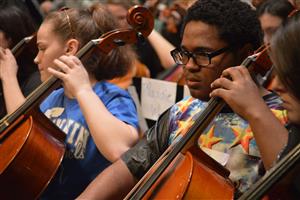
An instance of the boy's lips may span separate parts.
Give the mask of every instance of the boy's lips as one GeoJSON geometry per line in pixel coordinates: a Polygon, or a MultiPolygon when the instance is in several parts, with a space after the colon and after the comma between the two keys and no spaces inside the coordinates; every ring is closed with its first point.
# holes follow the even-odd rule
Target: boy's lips
{"type": "Polygon", "coordinates": [[[189,79],[188,80],[187,78],[186,83],[188,86],[188,87],[193,88],[194,88],[201,85],[201,80],[189,79]]]}

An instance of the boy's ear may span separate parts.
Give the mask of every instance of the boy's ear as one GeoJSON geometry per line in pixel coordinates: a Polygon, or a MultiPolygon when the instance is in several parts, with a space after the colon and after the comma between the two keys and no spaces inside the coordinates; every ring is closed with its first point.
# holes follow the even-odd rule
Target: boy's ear
{"type": "Polygon", "coordinates": [[[67,41],[66,46],[66,55],[75,55],[79,49],[79,41],[75,39],[71,39],[67,41]]]}

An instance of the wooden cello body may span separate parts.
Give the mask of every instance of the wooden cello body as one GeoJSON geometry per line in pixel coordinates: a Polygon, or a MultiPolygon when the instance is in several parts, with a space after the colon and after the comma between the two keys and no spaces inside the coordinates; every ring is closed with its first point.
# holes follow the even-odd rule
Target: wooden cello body
{"type": "MultiPolygon", "coordinates": [[[[223,100],[219,98],[211,98],[208,103],[206,108],[204,109],[191,127],[181,139],[170,146],[168,148],[144,177],[137,184],[126,197],[126,199],[207,199],[234,199],[238,194],[234,185],[228,177],[230,172],[202,151],[198,146],[197,142],[200,135],[209,125],[217,114],[221,111],[225,104],[223,100]]],[[[246,58],[242,64],[243,65],[250,68],[250,71],[264,75],[272,65],[267,54],[266,48],[260,52],[246,58]]]]}
{"type": "MultiPolygon", "coordinates": [[[[53,177],[63,157],[65,149],[64,146],[64,137],[66,136],[41,113],[36,108],[32,108],[29,115],[24,115],[19,112],[15,112],[9,116],[5,116],[1,121],[1,125],[2,129],[0,137],[0,192],[1,198],[6,199],[23,199],[21,198],[35,199],[44,189],[48,184],[49,180],[53,177]],[[11,125],[9,119],[14,119],[11,125]]],[[[24,50],[26,45],[32,45],[35,40],[35,36],[29,36],[20,41],[12,50],[12,53],[17,57],[24,50]]]]}
{"type": "Polygon", "coordinates": [[[18,120],[13,123],[9,129],[5,130],[1,135],[0,144],[1,142],[0,153],[0,190],[1,198],[6,199],[36,199],[45,188],[56,172],[62,160],[65,151],[64,140],[65,135],[51,122],[41,113],[37,117],[38,112],[28,117],[21,116],[18,120]]]}
{"type": "MultiPolygon", "coordinates": [[[[56,77],[52,76],[27,97],[25,103],[18,108],[15,112],[10,115],[5,116],[0,122],[0,197],[4,199],[37,199],[47,186],[57,170],[63,158],[65,150],[64,144],[65,134],[48,119],[39,109],[39,105],[48,94],[60,85],[60,81],[56,77]]],[[[76,56],[81,59],[85,59],[97,49],[105,53],[109,53],[114,48],[138,41],[150,34],[154,25],[154,20],[150,12],[146,8],[135,6],[129,10],[127,17],[129,23],[134,29],[120,29],[103,34],[99,39],[92,40],[79,50],[76,56]]]]}
{"type": "MultiPolygon", "coordinates": [[[[204,163],[203,164],[203,159],[212,159],[206,155],[196,156],[188,151],[185,155],[180,153],[174,160],[166,170],[166,173],[162,174],[162,175],[153,186],[146,194],[143,199],[208,199],[233,199],[234,194],[235,190],[233,184],[228,177],[229,173],[226,169],[220,166],[216,163],[218,167],[214,168],[214,167],[211,168],[204,163]],[[216,168],[218,168],[219,172],[216,168]]],[[[216,162],[213,159],[212,162],[216,162]]],[[[201,153],[205,154],[204,152],[201,153]]]]}

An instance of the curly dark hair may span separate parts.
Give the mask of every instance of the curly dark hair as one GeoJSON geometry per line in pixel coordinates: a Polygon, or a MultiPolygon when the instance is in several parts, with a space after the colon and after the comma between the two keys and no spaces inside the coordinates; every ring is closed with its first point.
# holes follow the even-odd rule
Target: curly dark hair
{"type": "Polygon", "coordinates": [[[198,0],[189,8],[186,17],[185,16],[182,32],[182,34],[186,24],[191,21],[201,21],[208,24],[213,25],[218,29],[220,38],[227,43],[231,47],[237,49],[242,47],[246,44],[252,44],[253,48],[257,49],[261,44],[263,36],[260,24],[256,12],[252,9],[250,5],[239,0],[198,0]]]}

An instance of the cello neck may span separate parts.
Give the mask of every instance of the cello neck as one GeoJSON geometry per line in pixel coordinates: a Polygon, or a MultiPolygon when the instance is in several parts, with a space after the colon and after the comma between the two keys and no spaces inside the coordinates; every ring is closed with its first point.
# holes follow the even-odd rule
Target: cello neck
{"type": "MultiPolygon", "coordinates": [[[[92,53],[95,46],[99,50],[105,54],[109,53],[112,49],[128,44],[134,43],[149,35],[154,27],[154,19],[150,11],[143,7],[137,5],[131,8],[130,8],[127,14],[127,22],[134,28],[126,29],[121,29],[113,30],[100,36],[100,38],[92,40],[79,50],[76,55],[79,59],[83,59],[92,53]]],[[[32,109],[37,107],[37,106],[52,90],[60,85],[60,81],[56,77],[52,76],[37,88],[26,98],[25,103],[18,108],[15,112],[2,118],[0,122],[0,139],[3,138],[3,133],[10,125],[12,123],[18,119],[23,115],[29,114],[32,109]]],[[[32,41],[32,37],[28,37],[19,42],[14,49],[13,52],[17,53],[28,41],[32,41]]]]}
{"type": "Polygon", "coordinates": [[[295,166],[299,165],[300,155],[300,144],[299,144],[295,147],[282,159],[272,168],[259,180],[248,190],[239,198],[239,200],[256,199],[260,199],[270,191],[275,184],[279,181],[286,175],[293,170],[295,166]]]}
{"type": "Polygon", "coordinates": [[[193,146],[196,140],[199,136],[206,128],[214,118],[222,109],[226,103],[222,99],[218,98],[211,98],[209,101],[207,106],[196,120],[185,136],[178,142],[170,146],[165,152],[158,160],[164,160],[150,177],[146,176],[148,175],[143,176],[148,178],[142,178],[134,188],[130,192],[125,199],[132,199],[130,200],[138,199],[142,199],[147,192],[151,187],[158,179],[166,169],[179,153],[185,153],[189,148],[193,146]]]}
{"type": "MultiPolygon", "coordinates": [[[[217,97],[212,97],[209,101],[206,108],[202,111],[200,115],[195,121],[191,128],[188,131],[181,139],[181,140],[176,143],[172,144],[158,160],[159,166],[156,168],[154,173],[149,176],[146,174],[138,183],[128,194],[125,199],[142,199],[147,192],[163,173],[166,169],[179,153],[184,153],[188,151],[191,147],[195,145],[195,141],[197,141],[197,139],[205,130],[213,120],[217,114],[221,111],[226,104],[222,99],[217,97]]],[[[242,64],[243,66],[248,67],[256,60],[257,54],[250,56],[245,59],[242,64]]],[[[220,167],[216,161],[216,167],[220,167]]]]}
{"type": "Polygon", "coordinates": [[[32,35],[24,38],[15,45],[11,50],[12,54],[16,57],[20,54],[27,44],[29,44],[33,41],[36,36],[34,35],[32,35]]]}
{"type": "MultiPolygon", "coordinates": [[[[24,103],[16,110],[13,113],[2,118],[0,122],[0,133],[3,133],[5,129],[9,127],[9,125],[19,118],[21,116],[28,113],[28,111],[29,111],[41,102],[53,89],[57,88],[60,84],[60,83],[59,79],[53,76],[52,75],[49,79],[44,82],[38,87],[28,96],[27,97],[24,103]]],[[[99,40],[91,40],[91,41],[87,43],[84,47],[80,49],[76,55],[79,59],[83,58],[86,55],[91,52],[99,40]]],[[[15,48],[15,51],[21,50],[19,49],[27,42],[23,39],[22,41],[17,44],[19,45],[15,48]]]]}

